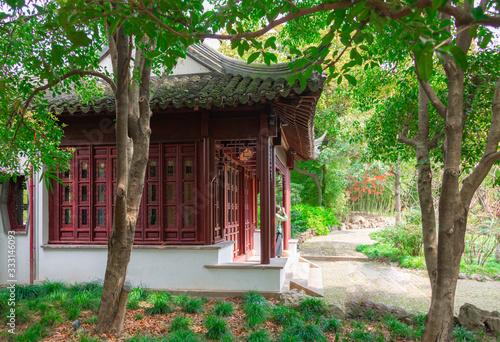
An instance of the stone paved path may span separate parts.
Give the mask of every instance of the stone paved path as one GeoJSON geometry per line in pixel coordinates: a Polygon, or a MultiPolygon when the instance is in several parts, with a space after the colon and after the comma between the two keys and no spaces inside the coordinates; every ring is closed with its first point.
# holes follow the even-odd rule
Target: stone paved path
{"type": "MultiPolygon", "coordinates": [[[[431,293],[429,279],[425,271],[412,270],[395,267],[376,262],[336,261],[315,261],[321,267],[325,297],[330,302],[342,305],[347,301],[367,299],[389,305],[398,306],[413,312],[426,312],[430,304],[430,297],[431,293]]],[[[338,256],[347,255],[351,256],[360,254],[354,250],[358,244],[376,243],[367,236],[373,229],[362,229],[337,232],[334,232],[327,236],[316,237],[307,241],[300,249],[301,254],[326,256],[331,253],[338,256]]],[[[457,314],[460,307],[467,302],[489,311],[495,310],[500,311],[500,281],[479,282],[467,279],[458,281],[455,303],[455,310],[457,314]]]]}

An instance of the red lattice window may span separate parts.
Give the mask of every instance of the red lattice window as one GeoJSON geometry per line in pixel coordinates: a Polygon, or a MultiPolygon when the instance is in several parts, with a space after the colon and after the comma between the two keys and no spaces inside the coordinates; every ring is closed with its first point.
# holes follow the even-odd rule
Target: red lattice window
{"type": "MultiPolygon", "coordinates": [[[[55,243],[106,243],[111,233],[116,183],[116,148],[112,146],[89,146],[76,148],[75,157],[71,163],[71,169],[61,174],[61,184],[56,185],[50,201],[54,214],[51,218],[51,227],[50,242],[55,243]]],[[[136,227],[135,242],[141,244],[155,244],[167,242],[190,242],[196,240],[196,181],[195,144],[182,145],[156,144],[150,146],[150,154],[147,167],[143,194],[136,227]]]]}

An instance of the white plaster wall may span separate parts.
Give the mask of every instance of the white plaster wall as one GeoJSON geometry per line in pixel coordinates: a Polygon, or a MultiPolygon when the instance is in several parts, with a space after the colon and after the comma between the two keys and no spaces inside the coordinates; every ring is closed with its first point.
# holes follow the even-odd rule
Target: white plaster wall
{"type": "MultiPolygon", "coordinates": [[[[29,283],[30,276],[29,275],[29,235],[17,233],[15,237],[16,276],[17,284],[25,284],[29,283]]],[[[8,284],[7,280],[12,278],[8,278],[8,259],[9,254],[8,241],[8,235],[4,233],[3,221],[3,217],[0,217],[0,284],[8,284]]],[[[2,186],[0,183],[0,192],[2,186]]]]}
{"type": "MultiPolygon", "coordinates": [[[[199,73],[204,73],[211,72],[211,70],[201,64],[193,59],[187,55],[186,59],[180,59],[177,64],[174,68],[172,72],[173,75],[196,74],[199,73]]],[[[106,70],[109,72],[112,72],[111,58],[109,55],[99,64],[106,70]]]]}
{"type": "MultiPolygon", "coordinates": [[[[244,291],[252,290],[263,291],[280,291],[284,278],[284,270],[255,268],[241,269],[221,269],[205,268],[204,265],[217,265],[221,254],[226,254],[225,249],[233,250],[230,244],[229,248],[215,249],[152,249],[137,248],[133,250],[128,272],[127,280],[133,286],[141,285],[152,288],[160,288],[174,290],[211,290],[244,291]]],[[[70,282],[83,282],[103,279],[106,265],[107,249],[85,248],[72,249],[68,248],[44,248],[40,256],[40,280],[56,280],[70,282]]]]}
{"type": "Polygon", "coordinates": [[[174,75],[193,74],[210,72],[211,70],[207,68],[198,62],[191,58],[192,57],[187,56],[186,59],[182,59],[178,61],[177,65],[174,67],[173,72],[174,75]]]}
{"type": "Polygon", "coordinates": [[[233,259],[233,255],[234,243],[232,244],[228,244],[228,245],[224,247],[219,251],[218,260],[217,264],[219,264],[232,263],[233,259]]]}

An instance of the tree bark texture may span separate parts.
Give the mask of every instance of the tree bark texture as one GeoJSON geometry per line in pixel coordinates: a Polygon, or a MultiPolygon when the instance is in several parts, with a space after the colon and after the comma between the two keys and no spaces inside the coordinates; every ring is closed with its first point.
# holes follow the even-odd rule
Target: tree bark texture
{"type": "Polygon", "coordinates": [[[396,221],[396,225],[399,225],[401,222],[401,158],[398,158],[395,169],[391,172],[395,177],[395,208],[396,216],[395,214],[396,221]]]}
{"type": "MultiPolygon", "coordinates": [[[[500,102],[500,79],[497,84],[493,102],[492,118],[487,142],[484,154],[474,171],[464,181],[460,189],[460,169],[464,122],[466,118],[464,111],[464,71],[459,68],[452,57],[446,55],[444,69],[448,78],[448,90],[447,105],[444,110],[445,130],[445,139],[443,144],[444,160],[444,166],[441,192],[439,200],[439,221],[437,256],[434,251],[435,241],[434,232],[431,232],[433,210],[426,192],[431,190],[430,185],[430,168],[419,162],[419,193],[422,212],[426,260],[432,287],[432,295],[431,304],[425,325],[422,341],[450,341],[452,336],[454,299],[461,258],[464,250],[464,244],[468,213],[472,196],[486,176],[493,164],[493,160],[499,160],[498,144],[500,140],[500,110],[496,109],[500,102]],[[424,220],[430,221],[424,224],[424,220]],[[424,228],[428,224],[428,229],[424,228]]],[[[456,44],[467,54],[472,40],[468,32],[463,26],[457,25],[458,34],[456,44]]],[[[436,96],[429,84],[420,80],[422,91],[424,88],[434,107],[438,112],[443,113],[443,105],[436,96]]],[[[421,148],[421,144],[417,143],[417,160],[421,159],[425,160],[425,155],[429,151],[421,148]]],[[[419,135],[426,132],[420,130],[422,123],[419,121],[419,135]]],[[[419,120],[428,122],[428,119],[419,116],[419,120]]]]}
{"type": "Polygon", "coordinates": [[[134,70],[141,79],[131,78],[132,71],[130,67],[133,47],[131,43],[131,38],[125,34],[122,26],[117,29],[114,34],[109,36],[111,57],[112,57],[115,77],[117,81],[116,104],[116,190],[112,231],[108,244],[108,258],[97,324],[95,329],[97,333],[107,333],[122,332],[127,302],[123,291],[134,240],[135,228],[144,185],[144,180],[148,161],[150,129],[149,89],[150,85],[150,63],[142,56],[144,52],[136,48],[134,70]]]}

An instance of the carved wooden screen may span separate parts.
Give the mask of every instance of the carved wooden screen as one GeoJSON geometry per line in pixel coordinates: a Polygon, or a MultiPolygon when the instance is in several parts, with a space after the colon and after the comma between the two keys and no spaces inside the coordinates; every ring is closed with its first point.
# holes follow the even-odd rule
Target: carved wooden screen
{"type": "MultiPolygon", "coordinates": [[[[88,146],[76,148],[75,157],[71,162],[71,169],[61,174],[62,184],[57,184],[51,199],[50,242],[55,243],[106,243],[111,233],[116,182],[115,168],[116,164],[116,148],[112,146],[88,146]]],[[[173,145],[169,144],[155,144],[150,146],[150,154],[147,167],[144,187],[135,234],[135,243],[143,244],[174,243],[188,243],[196,240],[196,152],[194,144],[173,145]]]]}
{"type": "Polygon", "coordinates": [[[236,167],[230,165],[226,165],[225,168],[224,186],[225,190],[225,235],[227,241],[235,241],[234,251],[233,252],[235,257],[240,255],[239,223],[238,196],[239,187],[238,174],[236,167]]]}

